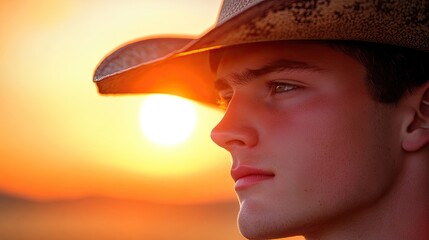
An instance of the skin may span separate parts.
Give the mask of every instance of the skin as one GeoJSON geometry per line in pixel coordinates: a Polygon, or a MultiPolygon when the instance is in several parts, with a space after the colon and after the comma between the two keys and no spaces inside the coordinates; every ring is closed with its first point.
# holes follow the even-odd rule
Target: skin
{"type": "MultiPolygon", "coordinates": [[[[370,236],[367,232],[374,232],[375,223],[385,221],[386,231],[392,231],[388,221],[396,215],[388,217],[399,198],[409,186],[403,182],[408,181],[421,183],[418,187],[428,187],[427,180],[417,181],[408,179],[408,169],[417,167],[405,162],[407,155],[402,146],[406,127],[403,108],[378,103],[371,98],[365,82],[366,72],[364,67],[352,58],[323,44],[307,42],[290,42],[286,43],[255,44],[232,48],[225,52],[216,73],[220,97],[225,99],[227,106],[224,117],[212,131],[213,141],[230,152],[232,157],[232,170],[244,166],[260,169],[273,174],[274,176],[237,190],[240,206],[238,222],[241,233],[249,239],[261,239],[303,235],[309,239],[377,239],[376,233],[370,236]],[[280,59],[293,62],[292,69],[286,68],[256,76],[241,76],[250,69],[258,69],[280,59]]],[[[428,201],[427,191],[418,200],[428,201]]],[[[429,215],[423,214],[422,221],[428,223],[429,215]]],[[[416,177],[428,175],[423,171],[416,177]]],[[[408,209],[409,213],[418,211],[418,209],[408,209]]],[[[420,158],[428,158],[425,152],[420,158]]],[[[415,193],[409,192],[410,198],[415,193]]],[[[425,170],[429,170],[425,162],[425,170]]],[[[410,199],[400,199],[405,202],[410,199]]]]}

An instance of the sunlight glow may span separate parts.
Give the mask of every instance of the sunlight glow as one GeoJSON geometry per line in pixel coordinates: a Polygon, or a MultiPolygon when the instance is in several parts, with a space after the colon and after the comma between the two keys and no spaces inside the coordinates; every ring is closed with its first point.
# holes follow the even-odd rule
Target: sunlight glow
{"type": "Polygon", "coordinates": [[[157,94],[146,96],[143,102],[140,111],[140,127],[144,135],[152,142],[162,145],[175,145],[187,140],[195,128],[197,117],[195,106],[189,101],[183,98],[169,95],[157,94]]]}
{"type": "MultiPolygon", "coordinates": [[[[0,195],[7,194],[45,201],[61,199],[76,199],[86,196],[105,196],[115,198],[174,204],[189,204],[236,200],[230,173],[229,153],[220,148],[210,140],[210,131],[222,117],[222,112],[208,106],[191,101],[195,107],[198,121],[191,135],[178,145],[160,145],[147,138],[140,128],[140,113],[142,102],[148,95],[130,94],[100,96],[91,80],[96,65],[106,54],[122,44],[131,40],[166,34],[185,36],[197,36],[215,23],[221,0],[202,1],[186,0],[176,1],[172,0],[146,1],[126,0],[122,1],[25,0],[21,1],[1,1],[0,9],[0,85],[0,195]],[[142,9],[148,10],[142,15],[142,9]]],[[[176,123],[179,113],[168,119],[173,120],[162,127],[176,123]]],[[[184,128],[183,124],[178,123],[180,129],[184,128]]]]}

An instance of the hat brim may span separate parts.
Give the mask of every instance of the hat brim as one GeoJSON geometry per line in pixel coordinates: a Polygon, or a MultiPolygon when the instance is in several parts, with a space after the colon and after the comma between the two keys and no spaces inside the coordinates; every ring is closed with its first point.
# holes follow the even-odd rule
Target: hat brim
{"type": "MultiPolygon", "coordinates": [[[[415,18],[414,14],[418,14],[411,5],[408,9],[408,3],[379,10],[375,7],[358,9],[349,6],[351,1],[320,1],[317,6],[313,6],[313,12],[305,12],[293,1],[281,1],[271,0],[261,2],[249,7],[238,14],[222,22],[206,33],[196,39],[179,37],[162,37],[140,40],[126,45],[118,49],[109,55],[100,63],[94,75],[94,80],[101,94],[147,93],[165,93],[178,95],[212,105],[217,103],[218,97],[213,85],[214,77],[209,65],[208,50],[247,43],[286,40],[352,40],[394,45],[429,52],[429,23],[419,25],[417,21],[408,20],[415,18]]],[[[423,14],[427,14],[428,9],[422,8],[423,14]]]]}
{"type": "Polygon", "coordinates": [[[171,52],[163,53],[167,49],[160,47],[167,43],[169,48],[182,45],[193,40],[182,38],[158,38],[156,39],[142,40],[123,47],[114,52],[110,57],[114,56],[114,59],[109,61],[110,66],[103,68],[98,67],[97,71],[105,71],[96,73],[94,79],[101,94],[127,94],[150,93],[160,93],[171,94],[180,96],[211,104],[216,104],[218,96],[213,87],[213,75],[210,70],[207,51],[184,55],[168,55],[171,52]],[[148,60],[151,56],[154,60],[148,60]],[[162,55],[166,53],[168,57],[162,55]],[[133,56],[126,56],[129,54],[133,56]]]}

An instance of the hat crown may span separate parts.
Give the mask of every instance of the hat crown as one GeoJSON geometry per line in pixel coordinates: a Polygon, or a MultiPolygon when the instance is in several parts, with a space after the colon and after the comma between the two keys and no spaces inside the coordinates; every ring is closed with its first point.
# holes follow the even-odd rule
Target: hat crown
{"type": "Polygon", "coordinates": [[[220,11],[217,23],[217,25],[219,25],[242,12],[246,9],[259,3],[265,1],[263,0],[224,0],[220,11]]]}
{"type": "MultiPolygon", "coordinates": [[[[220,46],[234,45],[243,43],[284,40],[346,40],[363,41],[394,45],[429,51],[429,0],[423,0],[285,0],[224,0],[221,9],[215,31],[209,34],[210,38],[216,40],[220,46]],[[222,28],[223,32],[219,31],[216,28],[222,28]]],[[[214,45],[212,41],[200,41],[193,46],[200,49],[202,45],[214,45]]]]}

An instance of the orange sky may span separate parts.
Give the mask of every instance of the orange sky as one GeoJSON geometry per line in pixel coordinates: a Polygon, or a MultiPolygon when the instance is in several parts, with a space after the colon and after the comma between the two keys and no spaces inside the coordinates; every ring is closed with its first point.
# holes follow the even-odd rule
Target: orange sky
{"type": "Polygon", "coordinates": [[[213,201],[234,199],[233,184],[229,174],[229,155],[212,143],[209,137],[210,130],[221,117],[221,112],[198,105],[198,121],[197,130],[186,143],[173,147],[157,146],[144,139],[138,124],[139,109],[142,101],[142,96],[107,97],[98,95],[91,80],[94,69],[103,56],[125,42],[145,36],[167,33],[198,35],[214,24],[221,0],[141,1],[132,0],[110,1],[87,1],[21,0],[2,2],[0,6],[0,141],[0,191],[38,199],[73,198],[88,195],[101,195],[164,202],[172,201],[181,203],[213,201]]]}

